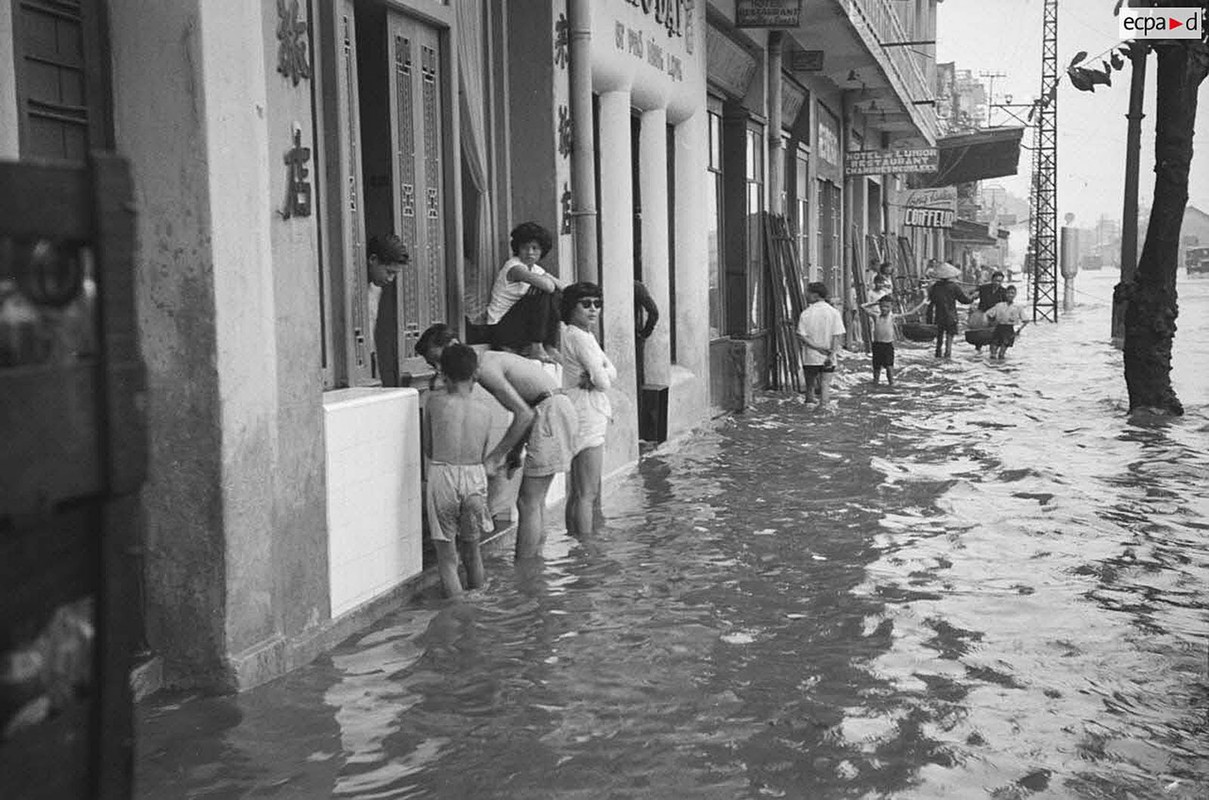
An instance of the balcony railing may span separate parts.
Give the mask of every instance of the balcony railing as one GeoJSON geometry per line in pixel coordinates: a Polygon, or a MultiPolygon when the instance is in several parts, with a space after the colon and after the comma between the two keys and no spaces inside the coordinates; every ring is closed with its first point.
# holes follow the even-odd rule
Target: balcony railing
{"type": "Polygon", "coordinates": [[[903,42],[918,38],[906,31],[898,14],[887,0],[841,0],[846,12],[852,24],[875,54],[880,50],[883,55],[886,70],[913,118],[933,140],[938,134],[939,128],[934,105],[915,105],[914,101],[931,100],[934,96],[934,90],[927,76],[927,70],[921,66],[922,57],[911,53],[909,49],[899,46],[883,48],[880,43],[903,42]]]}

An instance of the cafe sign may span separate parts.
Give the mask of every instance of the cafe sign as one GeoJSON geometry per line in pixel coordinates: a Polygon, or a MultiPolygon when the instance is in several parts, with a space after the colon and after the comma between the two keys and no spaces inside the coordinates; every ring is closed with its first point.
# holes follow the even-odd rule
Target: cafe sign
{"type": "Polygon", "coordinates": [[[908,192],[905,198],[903,224],[910,227],[929,228],[951,228],[956,215],[957,201],[957,187],[945,187],[918,189],[908,192]]]}
{"type": "Polygon", "coordinates": [[[867,150],[848,152],[845,158],[845,173],[849,176],[914,173],[934,173],[938,171],[938,151],[935,147],[886,151],[878,150],[867,150]]]}
{"type": "Polygon", "coordinates": [[[736,0],[735,9],[735,25],[739,28],[797,28],[800,24],[802,0],[736,0]]]}

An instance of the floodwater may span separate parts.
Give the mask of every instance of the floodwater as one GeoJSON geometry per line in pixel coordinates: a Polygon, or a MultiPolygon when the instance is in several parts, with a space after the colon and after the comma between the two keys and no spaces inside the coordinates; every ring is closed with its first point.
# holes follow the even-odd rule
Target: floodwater
{"type": "Polygon", "coordinates": [[[400,610],[307,668],[237,698],[160,700],[140,709],[139,797],[418,798],[1209,798],[1209,350],[1209,280],[1183,280],[1176,383],[1188,415],[1166,423],[1127,420],[1119,354],[1106,345],[1111,274],[1080,275],[1079,307],[1056,325],[1029,326],[1004,364],[988,363],[962,343],[953,362],[936,364],[926,349],[902,350],[898,390],[871,390],[863,356],[845,359],[837,415],[812,415],[795,400],[770,393],[744,415],[721,421],[693,440],[650,457],[606,499],[607,525],[585,542],[552,534],[542,569],[520,571],[503,555],[488,559],[489,585],[464,604],[429,598],[400,610]]]}

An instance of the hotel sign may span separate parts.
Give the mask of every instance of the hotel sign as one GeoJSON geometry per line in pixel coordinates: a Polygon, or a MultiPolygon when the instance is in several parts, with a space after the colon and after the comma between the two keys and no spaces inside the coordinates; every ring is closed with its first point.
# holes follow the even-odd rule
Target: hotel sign
{"type": "Polygon", "coordinates": [[[862,150],[847,153],[845,160],[845,174],[851,176],[887,174],[918,173],[934,173],[938,171],[939,156],[936,147],[887,151],[862,150]]]}
{"type": "Polygon", "coordinates": [[[957,199],[956,187],[943,187],[912,190],[906,196],[904,204],[904,217],[903,222],[904,226],[929,228],[951,228],[956,215],[957,199]]]}
{"type": "Polygon", "coordinates": [[[736,0],[735,11],[735,23],[737,28],[797,28],[800,24],[802,0],[736,0]]]}

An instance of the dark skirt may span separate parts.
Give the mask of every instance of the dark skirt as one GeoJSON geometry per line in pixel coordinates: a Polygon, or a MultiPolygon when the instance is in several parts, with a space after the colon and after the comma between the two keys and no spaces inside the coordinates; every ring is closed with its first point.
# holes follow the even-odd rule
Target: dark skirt
{"type": "Polygon", "coordinates": [[[523,350],[536,342],[551,347],[557,347],[559,335],[559,309],[561,292],[548,293],[535,289],[531,289],[512,306],[496,324],[488,327],[490,343],[498,349],[523,350]]]}

